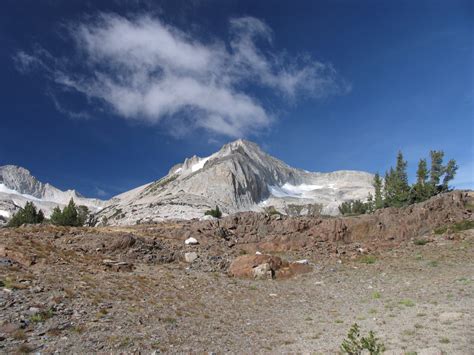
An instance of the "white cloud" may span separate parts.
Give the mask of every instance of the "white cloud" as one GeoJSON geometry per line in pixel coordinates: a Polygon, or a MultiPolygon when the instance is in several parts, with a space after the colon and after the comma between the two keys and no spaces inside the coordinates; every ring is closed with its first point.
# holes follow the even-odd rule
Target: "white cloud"
{"type": "MultiPolygon", "coordinates": [[[[272,121],[272,114],[246,89],[253,85],[270,90],[293,102],[301,96],[318,98],[347,91],[348,87],[330,64],[324,64],[302,55],[296,60],[288,60],[285,55],[271,52],[272,31],[264,22],[252,17],[231,19],[229,46],[217,40],[210,43],[204,43],[191,35],[164,23],[160,19],[147,16],[129,18],[108,14],[102,14],[91,21],[68,26],[80,60],[68,66],[64,58],[55,58],[44,50],[36,50],[33,55],[21,51],[14,57],[18,70],[25,71],[37,67],[44,70],[53,81],[65,88],[72,89],[85,95],[90,99],[98,99],[106,104],[118,115],[128,119],[146,121],[151,123],[170,122],[172,127],[199,127],[222,135],[238,137],[268,126],[272,121]]],[[[56,107],[63,107],[56,102],[56,107]]]]}

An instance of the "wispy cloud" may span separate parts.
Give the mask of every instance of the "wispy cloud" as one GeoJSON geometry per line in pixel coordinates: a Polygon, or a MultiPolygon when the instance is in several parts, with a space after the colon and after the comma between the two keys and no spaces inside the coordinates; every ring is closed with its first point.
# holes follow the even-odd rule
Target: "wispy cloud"
{"type": "MultiPolygon", "coordinates": [[[[38,68],[46,73],[48,78],[64,88],[77,91],[90,99],[104,103],[119,116],[132,120],[139,120],[152,123],[167,122],[176,134],[191,128],[203,128],[214,133],[235,137],[244,135],[269,126],[275,117],[252,93],[251,86],[267,89],[287,102],[294,102],[301,97],[319,98],[347,92],[350,88],[330,64],[322,63],[308,56],[300,55],[291,60],[285,54],[272,52],[273,32],[264,22],[252,17],[230,19],[228,44],[218,40],[206,43],[179,29],[165,23],[158,18],[143,15],[127,18],[112,14],[101,14],[92,20],[85,22],[70,24],[67,28],[73,40],[77,61],[69,61],[64,58],[57,58],[38,46],[32,53],[18,52],[14,58],[17,68],[23,72],[38,68]]],[[[56,99],[55,106],[66,111],[56,99]]]]}

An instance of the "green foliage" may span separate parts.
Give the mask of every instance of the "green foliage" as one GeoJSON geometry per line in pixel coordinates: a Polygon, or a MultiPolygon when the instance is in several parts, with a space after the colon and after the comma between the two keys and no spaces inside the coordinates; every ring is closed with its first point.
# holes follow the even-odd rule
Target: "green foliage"
{"type": "MultiPolygon", "coordinates": [[[[375,197],[373,203],[373,210],[385,207],[402,207],[410,204],[424,201],[440,193],[449,191],[449,182],[453,180],[458,169],[455,159],[450,159],[445,167],[443,163],[444,152],[431,150],[430,155],[431,161],[430,170],[428,170],[428,164],[426,159],[420,159],[418,165],[416,182],[411,187],[408,183],[407,168],[407,162],[404,160],[402,152],[398,152],[395,168],[391,167],[385,174],[383,182],[379,174],[375,174],[373,184],[375,191],[375,197]]],[[[366,212],[372,212],[369,207],[366,212]]]]}
{"type": "Polygon", "coordinates": [[[442,226],[435,229],[434,228],[434,233],[440,235],[448,232],[453,233],[471,229],[474,229],[474,221],[470,220],[464,220],[459,222],[448,225],[442,226]]]}
{"type": "Polygon", "coordinates": [[[383,186],[382,180],[379,174],[377,172],[374,177],[373,185],[375,190],[374,204],[374,208],[377,209],[382,208],[384,203],[383,200],[382,190],[383,186]]]}
{"type": "Polygon", "coordinates": [[[340,347],[342,353],[352,355],[359,355],[363,353],[367,352],[372,355],[377,355],[381,354],[385,351],[385,347],[383,343],[379,341],[379,339],[375,337],[374,331],[370,331],[367,337],[361,337],[360,332],[360,327],[355,322],[349,331],[346,339],[344,339],[340,347]]]}
{"type": "Polygon", "coordinates": [[[36,206],[31,202],[27,202],[25,206],[18,211],[11,219],[8,224],[9,227],[18,227],[24,224],[36,224],[44,222],[44,215],[41,210],[37,211],[36,206]]]}
{"type": "Polygon", "coordinates": [[[55,207],[52,214],[50,219],[52,224],[63,226],[83,226],[87,218],[89,212],[87,207],[83,206],[76,206],[72,198],[66,207],[61,211],[59,207],[55,207]]]}
{"type": "Polygon", "coordinates": [[[359,262],[367,264],[374,264],[377,260],[377,258],[375,256],[371,255],[366,255],[359,258],[359,262]]]}
{"type": "Polygon", "coordinates": [[[222,217],[222,213],[217,205],[215,209],[212,209],[205,212],[205,215],[209,215],[214,217],[216,218],[220,218],[222,217]]]}
{"type": "Polygon", "coordinates": [[[338,207],[341,214],[344,215],[357,215],[364,214],[368,212],[372,209],[372,201],[365,202],[365,203],[359,200],[352,200],[344,202],[338,207]]]}

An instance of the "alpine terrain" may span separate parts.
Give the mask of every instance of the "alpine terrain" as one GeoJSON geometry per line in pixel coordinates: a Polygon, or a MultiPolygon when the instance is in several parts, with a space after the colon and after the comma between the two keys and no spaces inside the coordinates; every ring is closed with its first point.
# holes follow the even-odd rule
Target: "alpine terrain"
{"type": "Polygon", "coordinates": [[[287,215],[307,215],[315,214],[338,215],[338,205],[345,201],[356,199],[365,200],[369,193],[373,193],[373,175],[367,172],[355,171],[338,171],[327,173],[310,172],[288,166],[282,161],[263,152],[257,144],[240,139],[225,145],[217,152],[205,158],[194,156],[172,167],[166,176],[154,182],[142,186],[116,196],[110,200],[105,208],[100,211],[98,220],[111,225],[124,225],[163,220],[171,218],[183,219],[202,218],[205,211],[217,206],[225,213],[229,214],[242,211],[262,211],[272,207],[287,215]]]}
{"type": "Polygon", "coordinates": [[[37,180],[27,169],[12,165],[0,166],[0,223],[4,222],[12,216],[19,208],[24,206],[29,201],[34,203],[38,209],[42,210],[47,218],[49,217],[54,207],[58,206],[62,207],[68,203],[71,198],[79,205],[85,205],[93,212],[98,211],[106,202],[96,199],[91,199],[83,197],[74,190],[63,191],[47,183],[43,183],[37,180]]]}

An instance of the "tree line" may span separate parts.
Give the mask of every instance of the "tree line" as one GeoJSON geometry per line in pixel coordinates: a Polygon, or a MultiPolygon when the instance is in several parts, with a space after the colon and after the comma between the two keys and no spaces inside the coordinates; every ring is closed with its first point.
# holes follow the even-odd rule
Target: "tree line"
{"type": "MultiPolygon", "coordinates": [[[[83,226],[88,220],[90,212],[86,206],[77,206],[72,198],[71,199],[68,204],[62,210],[58,207],[55,207],[49,220],[51,224],[62,226],[83,226]]],[[[38,224],[49,221],[45,217],[43,212],[40,208],[39,212],[33,202],[27,202],[23,208],[20,208],[18,212],[13,215],[7,225],[9,227],[18,227],[24,224],[38,224]]]]}
{"type": "Polygon", "coordinates": [[[385,174],[384,179],[376,172],[373,183],[374,189],[374,195],[369,194],[366,203],[359,200],[353,200],[342,203],[339,207],[340,213],[344,215],[351,214],[359,214],[370,213],[380,208],[393,207],[401,207],[424,201],[438,194],[449,191],[449,183],[453,180],[458,169],[455,159],[450,159],[447,164],[443,164],[444,152],[433,150],[430,153],[430,165],[428,168],[428,160],[423,158],[419,160],[416,176],[416,180],[411,186],[408,181],[407,164],[400,150],[397,155],[395,168],[391,167],[385,174]]]}

